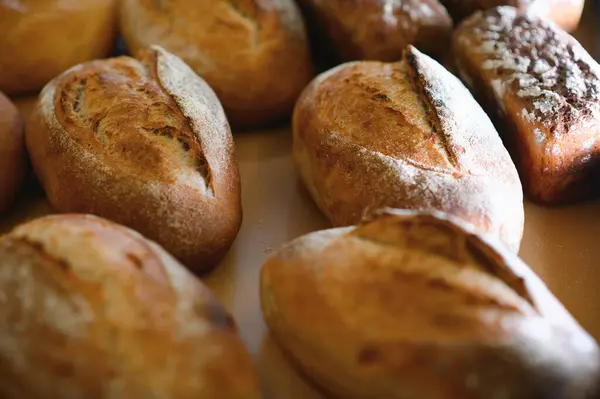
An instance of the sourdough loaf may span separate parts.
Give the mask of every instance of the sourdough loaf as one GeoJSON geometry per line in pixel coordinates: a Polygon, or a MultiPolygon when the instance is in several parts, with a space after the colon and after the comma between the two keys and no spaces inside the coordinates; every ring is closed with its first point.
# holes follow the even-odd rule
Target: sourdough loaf
{"type": "Polygon", "coordinates": [[[580,327],[535,274],[514,255],[490,238],[483,238],[464,222],[438,213],[429,214],[404,211],[388,211],[356,227],[340,228],[313,233],[292,241],[271,256],[261,269],[261,308],[272,335],[294,364],[307,376],[335,398],[371,398],[484,399],[499,398],[522,399],[592,399],[600,368],[598,347],[592,338],[580,327]]]}
{"type": "Polygon", "coordinates": [[[596,181],[600,159],[600,66],[573,37],[546,21],[531,14],[521,14],[513,7],[500,7],[484,12],[480,12],[465,21],[456,31],[454,37],[454,49],[456,64],[462,78],[494,118],[499,131],[511,152],[520,174],[525,192],[531,199],[548,203],[566,202],[585,198],[597,191],[596,181]]]}
{"type": "Polygon", "coordinates": [[[153,47],[136,58],[121,57],[82,64],[62,74],[47,85],[41,95],[37,106],[27,125],[26,140],[33,166],[52,205],[59,211],[95,214],[131,227],[160,244],[194,271],[203,271],[217,264],[232,243],[238,231],[242,218],[239,177],[230,129],[219,101],[209,86],[178,58],[159,47],[153,47]]]}
{"type": "Polygon", "coordinates": [[[315,0],[298,0],[309,22],[308,26],[312,37],[312,43],[322,55],[331,56],[329,61],[371,60],[388,61],[396,61],[400,59],[403,51],[408,44],[412,44],[423,51],[440,57],[447,51],[452,28],[452,21],[445,9],[437,0],[407,0],[399,2],[372,0],[360,0],[356,1],[336,0],[323,1],[315,0]]]}
{"type": "Polygon", "coordinates": [[[102,398],[120,399],[141,398],[232,398],[247,399],[260,397],[256,372],[249,355],[234,330],[232,320],[207,288],[161,248],[133,231],[97,217],[81,215],[63,215],[41,218],[17,227],[7,235],[0,238],[0,289],[2,301],[0,308],[0,397],[8,399],[70,398],[75,399],[102,398]]]}
{"type": "Polygon", "coordinates": [[[401,62],[390,64],[366,61],[344,64],[317,77],[304,92],[296,105],[293,123],[293,154],[301,177],[316,203],[335,226],[348,225],[358,223],[365,213],[386,206],[408,209],[441,210],[470,222],[482,231],[497,234],[513,251],[518,249],[523,230],[523,208],[521,187],[516,170],[492,123],[462,83],[431,58],[410,46],[401,62]]]}

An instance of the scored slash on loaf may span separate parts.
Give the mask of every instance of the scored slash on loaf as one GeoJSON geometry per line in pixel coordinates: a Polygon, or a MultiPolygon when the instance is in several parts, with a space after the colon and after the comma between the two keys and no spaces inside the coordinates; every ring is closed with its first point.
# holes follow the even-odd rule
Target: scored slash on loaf
{"type": "Polygon", "coordinates": [[[317,77],[302,94],[296,106],[293,121],[293,155],[301,177],[316,203],[335,226],[357,224],[364,214],[382,207],[435,210],[443,211],[470,222],[482,231],[496,234],[513,252],[518,250],[523,231],[523,214],[522,190],[516,170],[492,123],[462,83],[439,64],[413,47],[408,47],[402,61],[397,63],[359,62],[344,64],[317,77]]]}
{"type": "Polygon", "coordinates": [[[57,77],[46,86],[26,129],[26,141],[34,169],[53,207],[60,211],[95,214],[128,226],[159,243],[189,268],[198,272],[205,271],[216,265],[224,255],[237,235],[242,219],[239,176],[230,129],[221,105],[211,88],[177,57],[156,46],[139,54],[139,59],[124,57],[94,61],[77,66],[57,77]]]}
{"type": "Polygon", "coordinates": [[[299,369],[334,398],[439,399],[549,399],[593,399],[600,370],[600,356],[596,343],[577,323],[534,273],[514,255],[492,241],[483,238],[469,225],[440,213],[423,213],[387,210],[358,226],[315,232],[299,238],[284,246],[266,261],[261,270],[261,308],[274,339],[299,369]]]}
{"type": "Polygon", "coordinates": [[[598,192],[596,181],[600,171],[600,66],[573,37],[546,21],[530,14],[520,14],[514,7],[501,7],[475,14],[461,25],[454,34],[454,48],[456,63],[462,77],[492,116],[518,167],[525,192],[531,199],[549,203],[565,202],[582,199],[598,192]]]}

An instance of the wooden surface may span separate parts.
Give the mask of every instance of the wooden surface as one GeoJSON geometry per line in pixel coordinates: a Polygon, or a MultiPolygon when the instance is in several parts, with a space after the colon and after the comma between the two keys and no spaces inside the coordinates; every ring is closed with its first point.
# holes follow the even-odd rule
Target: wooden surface
{"type": "MultiPolygon", "coordinates": [[[[290,156],[291,138],[289,130],[285,128],[276,130],[235,134],[243,188],[244,223],[236,242],[221,267],[204,279],[235,317],[245,341],[260,367],[265,398],[321,398],[319,394],[293,371],[269,337],[260,312],[258,298],[258,276],[261,265],[271,251],[294,237],[329,226],[299,184],[290,156]]],[[[600,202],[554,208],[541,207],[527,203],[525,233],[520,255],[546,282],[551,289],[588,331],[600,341],[600,202]]],[[[0,234],[19,222],[53,212],[33,184],[10,214],[0,217],[0,234]]],[[[590,9],[591,3],[585,13],[585,25],[576,35],[591,52],[595,49],[594,16],[590,9]]],[[[19,99],[18,104],[24,114],[28,114],[33,103],[32,99],[19,99]]]]}

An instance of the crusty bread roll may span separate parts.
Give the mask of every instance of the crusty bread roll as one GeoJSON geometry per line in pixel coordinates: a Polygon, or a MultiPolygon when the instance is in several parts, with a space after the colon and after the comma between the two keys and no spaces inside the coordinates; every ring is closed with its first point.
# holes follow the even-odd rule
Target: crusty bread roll
{"type": "Polygon", "coordinates": [[[389,211],[360,226],[334,229],[310,234],[289,243],[267,260],[261,271],[261,308],[272,335],[292,361],[318,385],[337,398],[436,399],[484,399],[499,398],[522,399],[590,399],[600,370],[600,358],[596,343],[574,320],[535,274],[514,255],[481,236],[459,219],[449,218],[440,213],[422,214],[405,211],[389,211]]]}
{"type": "Polygon", "coordinates": [[[143,0],[122,0],[121,5],[121,31],[128,46],[133,52],[156,43],[180,57],[211,85],[222,102],[229,120],[234,126],[247,127],[276,122],[290,114],[297,96],[312,77],[312,69],[305,31],[300,12],[293,0],[173,0],[169,1],[143,0]]]}
{"type": "Polygon", "coordinates": [[[104,398],[118,399],[143,398],[260,398],[257,376],[250,356],[234,331],[233,321],[205,286],[188,272],[160,247],[131,230],[96,217],[80,215],[63,215],[41,218],[17,227],[10,233],[0,239],[0,290],[3,304],[0,308],[0,397],[7,399],[69,398],[73,399],[104,398]]]}
{"type": "Polygon", "coordinates": [[[208,85],[177,57],[158,47],[153,47],[136,58],[121,57],[82,64],[62,74],[47,85],[41,94],[38,104],[26,127],[26,141],[35,171],[52,205],[59,211],[96,214],[133,228],[161,245],[194,271],[204,271],[216,264],[230,247],[240,227],[242,214],[239,177],[230,129],[219,101],[208,85]]]}
{"type": "Polygon", "coordinates": [[[321,53],[334,54],[333,61],[367,60],[396,61],[400,59],[403,51],[408,44],[412,44],[423,51],[440,57],[447,51],[452,29],[452,21],[445,8],[436,0],[412,0],[396,1],[362,0],[349,1],[345,0],[298,0],[309,22],[313,45],[318,48],[321,53]]]}
{"type": "Polygon", "coordinates": [[[548,18],[564,29],[571,31],[575,30],[578,26],[584,8],[585,0],[440,0],[446,7],[448,11],[455,21],[457,23],[479,10],[487,10],[499,6],[511,6],[515,7],[521,12],[529,12],[544,18],[548,18]]]}
{"type": "Polygon", "coordinates": [[[556,203],[583,199],[598,191],[596,181],[600,164],[600,66],[573,37],[542,19],[530,15],[520,15],[513,7],[500,7],[473,15],[458,28],[454,37],[454,49],[457,67],[463,79],[495,119],[497,127],[511,152],[521,176],[525,192],[533,200],[550,203],[556,203]]]}
{"type": "Polygon", "coordinates": [[[0,2],[0,90],[10,94],[39,91],[47,82],[68,68],[81,62],[107,56],[111,49],[116,30],[116,0],[8,0],[0,2]]]}
{"type": "Polygon", "coordinates": [[[0,91],[0,213],[6,211],[8,207],[12,204],[24,180],[27,166],[26,154],[23,136],[23,122],[17,109],[0,91]]]}
{"type": "Polygon", "coordinates": [[[356,224],[366,212],[385,206],[406,209],[440,210],[469,221],[482,231],[496,234],[513,250],[517,252],[522,235],[524,218],[521,187],[516,170],[492,123],[461,82],[431,58],[410,47],[400,63],[360,62],[345,64],[317,77],[303,93],[296,106],[293,123],[293,154],[302,179],[319,207],[332,222],[338,226],[356,224]]]}

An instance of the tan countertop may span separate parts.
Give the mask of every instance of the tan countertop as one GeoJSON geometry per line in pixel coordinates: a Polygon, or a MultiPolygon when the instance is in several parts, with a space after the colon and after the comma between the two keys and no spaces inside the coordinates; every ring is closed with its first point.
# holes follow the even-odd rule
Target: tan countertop
{"type": "MultiPolygon", "coordinates": [[[[270,252],[284,243],[305,233],[329,227],[298,182],[290,155],[292,137],[288,128],[276,130],[235,134],[235,138],[242,180],[244,220],[239,236],[223,264],[204,280],[233,314],[240,328],[241,334],[261,369],[265,398],[320,398],[319,394],[293,371],[269,337],[260,312],[258,298],[258,276],[261,265],[270,252]]],[[[600,341],[600,202],[554,208],[542,207],[527,203],[525,233],[520,255],[541,277],[578,320],[596,339],[600,341]]],[[[0,233],[21,221],[53,212],[40,193],[34,189],[24,197],[10,214],[0,217],[0,233]]],[[[585,15],[586,23],[577,35],[585,46],[592,50],[594,45],[594,17],[588,6],[585,15]]],[[[32,100],[18,100],[18,106],[27,114],[31,108],[32,100]]]]}

